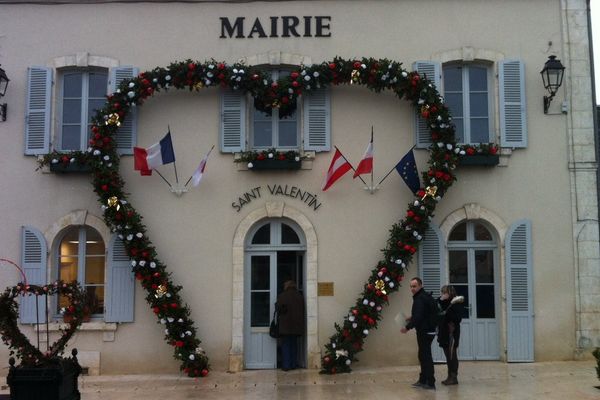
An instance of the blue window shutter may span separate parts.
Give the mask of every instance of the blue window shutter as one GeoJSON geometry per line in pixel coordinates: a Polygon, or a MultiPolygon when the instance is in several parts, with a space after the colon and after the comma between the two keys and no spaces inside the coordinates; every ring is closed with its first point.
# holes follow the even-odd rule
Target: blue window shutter
{"type": "MultiPolygon", "coordinates": [[[[119,154],[129,155],[133,154],[133,148],[137,142],[137,107],[130,107],[130,113],[126,116],[125,121],[119,128],[116,134],[115,138],[117,146],[117,150],[119,154]]],[[[122,66],[120,67],[112,68],[110,71],[110,92],[114,93],[117,89],[120,83],[124,80],[133,78],[137,76],[139,72],[138,68],[130,66],[122,66]]]]}
{"type": "MultiPolygon", "coordinates": [[[[439,291],[445,279],[444,247],[442,234],[437,226],[430,224],[425,233],[419,249],[418,256],[419,276],[422,280],[424,290],[432,293],[435,299],[439,295],[439,291]]],[[[435,362],[445,362],[445,356],[437,341],[435,340],[431,344],[432,357],[435,362]]]]}
{"type": "Polygon", "coordinates": [[[534,357],[533,292],[531,232],[531,222],[527,220],[521,220],[513,223],[506,235],[506,272],[507,304],[507,362],[534,362],[534,357]]]}
{"type": "MultiPolygon", "coordinates": [[[[45,239],[40,231],[33,227],[25,226],[22,227],[21,258],[21,266],[29,284],[36,285],[43,285],[47,283],[46,279],[47,267],[47,247],[45,239]]],[[[19,297],[20,301],[19,310],[21,323],[46,323],[45,296],[37,296],[38,302],[37,306],[38,310],[38,315],[36,319],[36,296],[29,296],[19,297]]]]}
{"type": "Polygon", "coordinates": [[[524,69],[524,63],[518,60],[504,60],[499,63],[499,92],[500,114],[501,142],[502,147],[524,148],[527,147],[526,103],[525,98],[524,69]]]}
{"type": "Polygon", "coordinates": [[[112,237],[109,252],[109,262],[107,278],[105,320],[107,322],[134,322],[134,317],[135,281],[131,266],[130,259],[123,243],[116,235],[112,237]]]}
{"type": "Polygon", "coordinates": [[[331,150],[331,134],[330,91],[326,89],[318,89],[304,96],[304,104],[303,102],[304,111],[303,126],[304,150],[320,152],[331,150]]]}
{"type": "Polygon", "coordinates": [[[30,67],[28,70],[28,78],[27,95],[25,127],[25,155],[36,155],[49,153],[50,139],[51,96],[52,82],[52,69],[45,67],[30,67]]]}
{"type": "MultiPolygon", "coordinates": [[[[413,64],[413,70],[417,71],[422,76],[424,76],[434,84],[438,91],[440,91],[441,75],[441,65],[439,62],[423,61],[418,61],[413,64]]],[[[416,148],[428,148],[431,144],[431,135],[430,130],[425,119],[420,116],[419,110],[415,110],[415,132],[416,148]]]]}
{"type": "Polygon", "coordinates": [[[220,138],[221,152],[228,153],[233,153],[245,150],[246,124],[246,99],[244,94],[239,91],[227,90],[221,91],[221,110],[220,133],[220,138]]]}
{"type": "Polygon", "coordinates": [[[438,293],[445,278],[444,267],[445,269],[444,254],[444,246],[441,232],[437,226],[430,224],[425,233],[418,252],[419,275],[423,282],[423,286],[426,291],[432,292],[435,297],[438,293]]]}

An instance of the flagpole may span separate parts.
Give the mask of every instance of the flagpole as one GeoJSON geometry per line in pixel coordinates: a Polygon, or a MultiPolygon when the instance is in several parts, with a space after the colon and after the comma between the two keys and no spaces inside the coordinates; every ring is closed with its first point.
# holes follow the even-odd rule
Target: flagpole
{"type": "Polygon", "coordinates": [[[152,170],[157,173],[168,185],[169,187],[173,187],[172,186],[158,170],[154,169],[152,170]]]}
{"type": "Polygon", "coordinates": [[[374,165],[374,154],[373,135],[373,127],[372,125],[371,134],[371,140],[373,155],[372,153],[373,159],[372,163],[373,163],[371,170],[371,186],[370,190],[372,194],[374,190],[373,183],[374,165]]]}
{"type": "MultiPolygon", "coordinates": [[[[391,174],[396,167],[395,165],[381,180],[378,184],[379,185],[391,174]]],[[[417,146],[415,145],[412,146],[410,150],[405,154],[407,154],[411,151],[417,146]]],[[[398,164],[397,162],[396,166],[398,164]]]]}
{"type": "MultiPolygon", "coordinates": [[[[343,154],[337,147],[338,146],[334,146],[335,149],[339,151],[340,154],[346,161],[350,166],[352,170],[356,172],[356,170],[343,154]]],[[[366,185],[367,185],[365,181],[364,181],[360,175],[359,174],[359,179],[366,185]]]]}
{"type": "MultiPolygon", "coordinates": [[[[174,166],[174,170],[176,179],[176,184],[178,184],[179,183],[178,179],[178,175],[176,165],[176,158],[173,162],[174,166]]],[[[168,125],[168,131],[169,135],[171,133],[170,130],[170,125],[168,125]]]]}

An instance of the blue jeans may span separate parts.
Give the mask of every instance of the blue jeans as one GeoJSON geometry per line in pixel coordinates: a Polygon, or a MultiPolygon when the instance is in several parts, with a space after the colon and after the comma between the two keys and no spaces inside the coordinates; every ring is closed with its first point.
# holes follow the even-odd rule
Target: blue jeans
{"type": "Polygon", "coordinates": [[[282,338],[282,369],[287,370],[296,368],[297,358],[297,335],[283,335],[282,338]]]}

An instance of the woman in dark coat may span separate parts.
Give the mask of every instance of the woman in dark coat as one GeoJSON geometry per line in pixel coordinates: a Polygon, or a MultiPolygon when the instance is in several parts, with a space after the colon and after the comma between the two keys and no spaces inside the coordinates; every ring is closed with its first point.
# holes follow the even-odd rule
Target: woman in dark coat
{"type": "Polygon", "coordinates": [[[448,375],[447,379],[441,382],[445,385],[453,385],[458,384],[457,378],[459,361],[458,363],[457,349],[459,345],[460,331],[460,323],[462,319],[463,307],[459,296],[457,299],[455,287],[446,285],[440,289],[441,295],[438,299],[438,305],[441,311],[444,312],[444,316],[438,327],[438,339],[439,345],[443,350],[447,361],[448,375]]]}
{"type": "Polygon", "coordinates": [[[298,337],[304,335],[305,325],[305,308],[303,296],[298,291],[294,281],[289,280],[284,283],[283,292],[278,296],[276,306],[279,317],[279,333],[282,340],[282,369],[285,371],[296,368],[297,358],[297,347],[298,337]]]}

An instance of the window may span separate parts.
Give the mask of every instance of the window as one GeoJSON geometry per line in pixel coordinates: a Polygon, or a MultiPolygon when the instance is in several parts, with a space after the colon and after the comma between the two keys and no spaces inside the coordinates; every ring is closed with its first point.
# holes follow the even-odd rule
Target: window
{"type": "MultiPolygon", "coordinates": [[[[90,313],[97,316],[104,314],[105,284],[105,244],[100,234],[94,229],[88,226],[74,226],[67,229],[59,244],[57,258],[58,279],[68,282],[79,281],[86,291],[90,313]]],[[[65,307],[68,303],[66,298],[61,297],[58,302],[58,309],[65,307]]]]}
{"type": "MultiPolygon", "coordinates": [[[[527,116],[525,92],[525,67],[522,61],[514,59],[499,59],[494,62],[467,63],[460,60],[451,61],[443,65],[436,61],[416,61],[413,66],[414,70],[425,76],[439,89],[443,87],[444,100],[451,112],[452,120],[456,127],[456,138],[459,143],[473,144],[495,142],[506,148],[527,148],[527,116]],[[499,120],[499,139],[496,135],[494,121],[499,120]],[[494,96],[494,89],[497,85],[498,97],[494,96]],[[496,81],[493,72],[496,68],[498,73],[496,81]]],[[[415,141],[418,148],[428,148],[431,144],[431,132],[426,120],[415,112],[415,141]]]]}
{"type": "MultiPolygon", "coordinates": [[[[58,57],[55,61],[56,69],[43,66],[35,66],[28,68],[28,72],[25,135],[25,155],[43,155],[53,150],[64,151],[86,150],[89,142],[90,122],[97,109],[102,107],[106,100],[106,95],[115,91],[121,81],[138,75],[138,69],[130,66],[118,66],[118,61],[110,58],[80,54],[76,56],[58,57]],[[53,105],[56,107],[56,122],[51,118],[53,105]],[[56,73],[57,79],[57,89],[53,91],[53,78],[56,73]],[[93,61],[94,65],[89,64],[93,61]]],[[[137,129],[137,111],[134,107],[119,128],[118,134],[115,137],[118,154],[133,154],[133,147],[136,143],[137,129]]]]}
{"type": "Polygon", "coordinates": [[[60,83],[60,96],[59,103],[60,107],[59,138],[59,150],[83,150],[87,148],[90,137],[91,119],[95,114],[96,110],[101,108],[105,104],[108,84],[108,71],[104,69],[93,69],[79,70],[66,70],[62,73],[60,83]]]}
{"type": "MultiPolygon", "coordinates": [[[[36,227],[24,226],[21,233],[22,249],[22,266],[28,282],[39,285],[47,284],[49,276],[51,281],[58,279],[68,281],[77,280],[90,294],[88,301],[93,317],[103,318],[104,322],[134,322],[135,281],[130,259],[123,243],[116,234],[110,235],[102,219],[85,213],[85,223],[80,212],[73,212],[64,220],[79,221],[71,225],[61,225],[63,230],[51,239],[52,254],[49,264],[46,239],[36,227]],[[49,266],[53,272],[47,273],[49,266]]],[[[42,303],[36,307],[35,299],[25,298],[19,308],[21,323],[45,322],[46,316],[42,303]]],[[[59,299],[56,311],[66,305],[65,301],[59,299]]]]}
{"type": "Polygon", "coordinates": [[[458,143],[487,143],[492,141],[492,110],[491,106],[492,102],[490,94],[490,72],[488,66],[475,64],[449,64],[443,66],[444,95],[446,103],[450,110],[456,129],[456,138],[458,143]]]}
{"type": "MultiPolygon", "coordinates": [[[[265,149],[269,148],[286,149],[296,149],[299,147],[298,110],[295,110],[291,115],[280,118],[278,109],[273,109],[271,116],[253,108],[252,117],[251,140],[251,147],[254,149],[265,149]]],[[[272,77],[274,81],[290,74],[290,71],[284,71],[278,70],[272,72],[272,77]]]]}
{"type": "MultiPolygon", "coordinates": [[[[281,150],[293,150],[323,152],[331,149],[330,109],[330,97],[328,89],[318,89],[299,97],[296,110],[292,115],[279,119],[278,110],[274,109],[271,116],[260,112],[253,107],[253,102],[238,91],[230,90],[222,90],[221,97],[220,140],[221,153],[235,153],[250,150],[264,150],[270,148],[275,148],[281,150]]],[[[290,71],[275,70],[273,74],[273,79],[277,79],[290,71]]]]}

